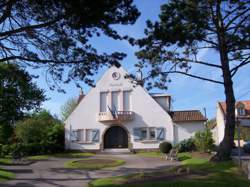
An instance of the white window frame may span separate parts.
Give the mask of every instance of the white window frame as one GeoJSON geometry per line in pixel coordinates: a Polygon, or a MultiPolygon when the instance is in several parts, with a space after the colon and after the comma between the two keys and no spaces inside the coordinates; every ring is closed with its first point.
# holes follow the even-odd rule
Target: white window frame
{"type": "Polygon", "coordinates": [[[142,127],[140,128],[139,128],[141,132],[144,130],[146,130],[146,138],[143,138],[141,137],[140,141],[155,140],[157,140],[156,133],[156,127],[142,127]],[[151,130],[154,131],[154,138],[151,138],[150,135],[151,130]]]}
{"type": "Polygon", "coordinates": [[[94,129],[85,129],[84,136],[85,134],[84,142],[88,143],[92,142],[92,130],[94,129]],[[89,132],[89,136],[90,140],[87,140],[87,132],[89,132]]]}

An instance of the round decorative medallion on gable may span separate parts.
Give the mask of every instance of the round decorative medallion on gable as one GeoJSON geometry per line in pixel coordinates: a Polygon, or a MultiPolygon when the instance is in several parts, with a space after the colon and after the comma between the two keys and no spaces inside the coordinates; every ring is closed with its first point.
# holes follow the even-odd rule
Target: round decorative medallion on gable
{"type": "Polygon", "coordinates": [[[116,72],[114,72],[112,73],[112,77],[114,80],[118,80],[120,77],[120,73],[116,72]]]}

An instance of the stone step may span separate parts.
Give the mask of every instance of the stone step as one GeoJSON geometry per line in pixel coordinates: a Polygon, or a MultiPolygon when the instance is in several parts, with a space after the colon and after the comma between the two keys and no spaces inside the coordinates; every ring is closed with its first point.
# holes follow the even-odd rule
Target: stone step
{"type": "Polygon", "coordinates": [[[101,153],[106,154],[131,154],[131,153],[129,149],[118,148],[116,149],[105,149],[101,151],[101,153]]]}

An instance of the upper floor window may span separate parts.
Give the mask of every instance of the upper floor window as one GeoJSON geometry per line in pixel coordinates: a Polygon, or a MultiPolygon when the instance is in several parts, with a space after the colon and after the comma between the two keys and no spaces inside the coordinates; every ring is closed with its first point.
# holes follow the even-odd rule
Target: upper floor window
{"type": "Polygon", "coordinates": [[[100,95],[100,112],[107,112],[108,106],[107,108],[108,104],[108,100],[107,102],[108,95],[108,92],[101,92],[100,95]]]}
{"type": "Polygon", "coordinates": [[[236,112],[237,110],[236,115],[240,116],[244,116],[245,114],[245,107],[243,103],[242,102],[238,102],[236,105],[236,112]]]}
{"type": "Polygon", "coordinates": [[[131,111],[131,91],[124,91],[123,94],[123,110],[126,111],[131,111]]]}
{"type": "Polygon", "coordinates": [[[117,91],[113,91],[111,92],[112,102],[111,100],[112,108],[111,106],[112,111],[118,111],[119,109],[119,92],[117,91]]]}
{"type": "Polygon", "coordinates": [[[239,116],[244,116],[245,114],[245,109],[243,108],[237,108],[237,112],[239,116]]]}

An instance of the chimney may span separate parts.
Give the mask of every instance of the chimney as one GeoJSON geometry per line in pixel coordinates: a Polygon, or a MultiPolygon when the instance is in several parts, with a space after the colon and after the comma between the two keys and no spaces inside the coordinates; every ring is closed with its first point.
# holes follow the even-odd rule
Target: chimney
{"type": "Polygon", "coordinates": [[[80,92],[77,102],[78,105],[84,97],[85,96],[82,88],[80,88],[80,92]]]}

